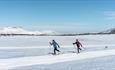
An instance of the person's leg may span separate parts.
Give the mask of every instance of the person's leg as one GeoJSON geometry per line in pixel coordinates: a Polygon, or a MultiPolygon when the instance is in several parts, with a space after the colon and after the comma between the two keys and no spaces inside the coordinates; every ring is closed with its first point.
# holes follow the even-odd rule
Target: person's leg
{"type": "Polygon", "coordinates": [[[54,48],[54,54],[56,54],[56,48],[54,48]]]}
{"type": "Polygon", "coordinates": [[[79,51],[79,47],[77,47],[77,52],[80,53],[79,51]]]}
{"type": "Polygon", "coordinates": [[[79,46],[79,50],[83,50],[80,48],[79,46]]]}
{"type": "Polygon", "coordinates": [[[60,52],[61,51],[56,48],[56,51],[60,52]]]}

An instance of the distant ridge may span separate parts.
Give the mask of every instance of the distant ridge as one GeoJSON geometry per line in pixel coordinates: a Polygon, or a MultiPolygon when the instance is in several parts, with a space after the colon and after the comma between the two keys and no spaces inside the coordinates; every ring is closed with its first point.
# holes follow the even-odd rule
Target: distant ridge
{"type": "Polygon", "coordinates": [[[57,34],[57,32],[49,30],[41,31],[32,31],[26,30],[21,27],[5,27],[0,29],[0,34],[3,35],[53,35],[57,34]]]}
{"type": "Polygon", "coordinates": [[[101,32],[102,33],[114,34],[115,34],[115,28],[111,28],[113,29],[109,29],[105,31],[101,32]]]}
{"type": "Polygon", "coordinates": [[[70,36],[83,35],[94,35],[107,34],[115,34],[115,28],[109,29],[105,31],[92,33],[67,33],[69,34],[65,33],[67,34],[62,33],[58,33],[54,31],[50,30],[40,31],[32,31],[26,30],[21,27],[3,27],[5,28],[1,28],[0,31],[0,36],[70,36]]]}

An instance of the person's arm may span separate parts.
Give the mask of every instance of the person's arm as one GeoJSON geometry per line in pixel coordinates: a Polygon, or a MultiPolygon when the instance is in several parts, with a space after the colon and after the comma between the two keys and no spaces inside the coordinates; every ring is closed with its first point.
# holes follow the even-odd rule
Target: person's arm
{"type": "Polygon", "coordinates": [[[80,46],[83,47],[81,43],[79,41],[80,46]]]}
{"type": "Polygon", "coordinates": [[[52,45],[51,41],[50,43],[49,41],[50,45],[52,45]]]}
{"type": "Polygon", "coordinates": [[[58,47],[60,48],[59,44],[58,47]]]}
{"type": "Polygon", "coordinates": [[[74,43],[73,44],[73,45],[77,43],[76,42],[74,43]]]}
{"type": "Polygon", "coordinates": [[[56,42],[56,45],[60,48],[59,44],[56,42]]]}

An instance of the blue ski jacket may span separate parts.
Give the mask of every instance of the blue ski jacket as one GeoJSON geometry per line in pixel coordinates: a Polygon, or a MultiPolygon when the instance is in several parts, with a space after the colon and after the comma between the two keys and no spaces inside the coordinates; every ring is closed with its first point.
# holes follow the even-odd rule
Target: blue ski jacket
{"type": "Polygon", "coordinates": [[[60,49],[60,47],[57,42],[53,41],[53,42],[49,44],[53,45],[54,49],[55,48],[59,47],[60,49]]]}

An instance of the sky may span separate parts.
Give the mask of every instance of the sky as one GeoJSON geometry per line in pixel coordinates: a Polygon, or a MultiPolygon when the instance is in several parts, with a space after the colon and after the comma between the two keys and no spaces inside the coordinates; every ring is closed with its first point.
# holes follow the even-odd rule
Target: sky
{"type": "Polygon", "coordinates": [[[115,27],[115,0],[0,0],[0,27],[22,27],[29,30],[51,30],[59,32],[68,33],[77,33],[94,32],[98,32],[113,28],[115,27]]]}

